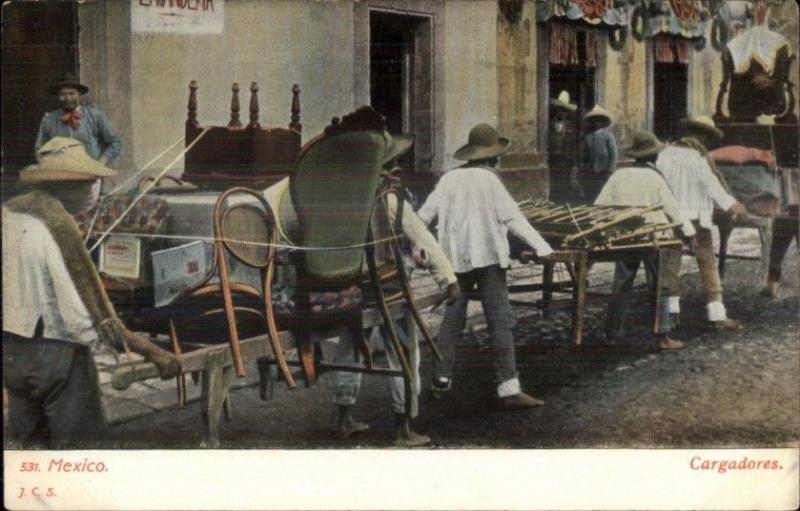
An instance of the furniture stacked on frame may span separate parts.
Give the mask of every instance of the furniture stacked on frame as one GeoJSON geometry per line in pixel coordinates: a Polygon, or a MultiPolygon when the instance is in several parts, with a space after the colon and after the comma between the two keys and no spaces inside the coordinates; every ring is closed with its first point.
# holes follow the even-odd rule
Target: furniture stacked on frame
{"type": "Polygon", "coordinates": [[[184,171],[180,179],[205,189],[222,190],[234,186],[244,186],[261,189],[289,175],[300,151],[302,128],[300,121],[300,87],[296,84],[292,86],[291,117],[287,128],[263,128],[259,121],[258,83],[253,82],[250,87],[249,122],[244,126],[240,119],[239,83],[232,84],[231,117],[226,126],[201,126],[198,120],[197,84],[193,80],[189,86],[188,112],[185,127],[185,143],[188,148],[207,128],[203,141],[186,154],[184,171]]]}
{"type": "MultiPolygon", "coordinates": [[[[302,126],[300,119],[300,87],[296,83],[292,86],[288,128],[277,127],[265,128],[260,125],[259,86],[255,81],[250,84],[249,122],[244,126],[240,119],[239,83],[232,83],[230,103],[230,121],[224,126],[204,126],[198,120],[198,84],[193,79],[189,85],[184,145],[188,149],[198,137],[203,136],[185,155],[184,171],[179,179],[168,175],[160,178],[140,202],[155,202],[157,197],[166,200],[176,196],[196,196],[203,193],[215,194],[235,186],[261,189],[289,175],[300,151],[302,126]]],[[[169,332],[169,321],[162,312],[155,308],[153,297],[154,291],[151,278],[127,279],[101,275],[105,286],[122,319],[133,328],[155,334],[169,332]]],[[[176,225],[175,219],[167,217],[168,234],[185,234],[186,225],[176,225]]],[[[149,258],[149,252],[167,247],[168,243],[150,240],[144,257],[149,258]]],[[[139,190],[143,189],[155,178],[145,177],[139,182],[139,190]]],[[[211,236],[213,219],[209,216],[204,234],[211,236]]],[[[123,222],[136,221],[132,213],[123,222]]],[[[100,234],[98,226],[94,226],[94,233],[100,234]]],[[[150,268],[145,266],[145,275],[150,268]]]]}
{"type": "MultiPolygon", "coordinates": [[[[388,144],[384,119],[370,107],[362,107],[325,128],[324,133],[304,146],[291,175],[289,189],[300,227],[300,250],[295,253],[297,284],[295,295],[295,310],[290,319],[290,327],[296,338],[300,363],[307,386],[313,385],[318,370],[348,370],[340,366],[333,366],[320,362],[321,348],[311,342],[311,330],[339,324],[347,329],[366,361],[366,369],[360,372],[403,377],[406,391],[406,410],[409,415],[416,413],[416,398],[412,392],[414,375],[409,351],[417,351],[416,340],[408,348],[402,344],[389,310],[389,302],[403,299],[411,312],[413,323],[437,356],[441,357],[416,305],[398,241],[402,213],[398,213],[395,222],[390,222],[385,196],[397,190],[380,191],[383,160],[388,144]],[[361,311],[365,308],[377,308],[401,366],[401,372],[373,367],[372,357],[364,335],[361,311]],[[317,311],[311,306],[310,293],[337,293],[355,286],[360,289],[360,303],[325,311],[317,311]],[[390,238],[373,240],[373,230],[392,233],[390,238]],[[385,258],[377,259],[376,254],[383,245],[388,245],[385,258]],[[393,282],[399,290],[388,296],[385,288],[393,282]],[[381,220],[392,224],[382,229],[370,223],[381,220]],[[375,208],[384,210],[382,214],[375,215],[375,208]],[[368,273],[364,272],[365,261],[368,273]]],[[[264,359],[262,366],[272,362],[264,359]]]]}
{"type": "MultiPolygon", "coordinates": [[[[179,403],[186,403],[186,373],[202,377],[202,396],[206,411],[206,446],[219,446],[219,420],[224,409],[230,419],[229,392],[236,377],[244,377],[247,360],[257,359],[263,399],[271,397],[275,366],[289,389],[296,388],[295,375],[289,367],[299,367],[306,386],[312,386],[320,372],[335,370],[404,378],[407,414],[416,414],[415,373],[409,361],[417,357],[419,332],[437,357],[441,357],[421,317],[420,309],[441,302],[441,292],[414,299],[398,241],[401,213],[392,224],[381,227],[392,236],[373,240],[376,219],[388,221],[388,214],[373,215],[375,209],[387,209],[386,196],[399,191],[379,188],[387,143],[384,119],[368,106],[334,121],[323,132],[300,149],[298,87],[293,87],[292,130],[262,130],[258,125],[257,85],[252,84],[251,124],[244,128],[238,125],[238,90],[234,84],[231,123],[226,127],[212,127],[204,138],[186,154],[186,169],[178,186],[158,186],[152,191],[167,201],[213,203],[213,216],[193,215],[192,221],[202,223],[203,233],[213,235],[213,259],[202,280],[159,308],[125,303],[130,295],[111,292],[112,300],[125,309],[140,309],[138,327],[153,334],[167,334],[170,347],[179,355],[182,369],[177,381],[179,403]],[[290,192],[300,226],[298,245],[291,258],[297,274],[294,312],[276,314],[271,295],[279,231],[277,225],[280,206],[268,203],[260,189],[286,176],[290,176],[290,192]],[[323,360],[323,351],[312,330],[346,327],[365,365],[350,366],[329,364],[323,360]],[[363,329],[384,325],[401,364],[400,371],[375,365],[363,329]],[[317,311],[311,306],[310,294],[339,292],[351,287],[359,288],[362,300],[336,309],[317,311]],[[403,317],[407,322],[406,344],[402,343],[395,322],[403,317]],[[296,347],[297,361],[286,355],[296,347]],[[182,185],[186,180],[200,188],[182,185]],[[245,182],[248,187],[228,185],[245,182]],[[376,251],[386,256],[378,261],[376,251]],[[292,153],[291,165],[284,166],[292,153]]],[[[112,382],[116,389],[125,389],[133,382],[158,376],[149,363],[119,367],[112,382]]],[[[191,82],[186,144],[187,148],[202,129],[196,121],[197,85],[191,82]]],[[[170,234],[200,237],[178,218],[172,218],[170,234]]]]}
{"type": "MultiPolygon", "coordinates": [[[[572,312],[572,337],[575,347],[581,347],[583,339],[584,315],[586,304],[614,299],[612,294],[589,292],[588,277],[590,267],[596,262],[614,262],[618,260],[657,254],[659,262],[659,270],[655,284],[655,293],[646,293],[655,300],[655,308],[665,297],[661,297],[662,283],[666,273],[666,265],[662,264],[669,252],[680,251],[683,243],[674,236],[673,230],[681,224],[650,224],[645,221],[645,214],[661,209],[661,206],[640,207],[580,205],[572,208],[569,204],[561,205],[546,201],[524,201],[519,207],[527,219],[556,251],[547,261],[542,261],[543,271],[541,284],[509,285],[509,293],[517,294],[541,291],[543,297],[535,302],[512,300],[513,305],[538,308],[547,316],[553,310],[567,308],[572,312]],[[556,264],[563,264],[567,271],[568,279],[558,281],[554,280],[556,264]],[[571,295],[565,299],[553,300],[554,293],[571,295]]],[[[512,251],[520,254],[518,249],[512,239],[512,251]]]]}
{"type": "Polygon", "coordinates": [[[720,237],[719,260],[720,276],[724,275],[726,260],[731,259],[759,260],[766,264],[770,249],[772,221],[775,217],[785,214],[787,201],[791,201],[788,186],[800,163],[798,156],[800,145],[800,131],[795,120],[795,124],[779,124],[769,125],[731,122],[718,124],[724,135],[719,148],[709,152],[719,170],[722,178],[736,199],[743,203],[748,210],[751,218],[735,220],[727,213],[715,208],[713,219],[719,230],[720,237]],[[761,245],[761,256],[732,255],[727,253],[729,238],[735,228],[758,228],[761,245]]]}
{"type": "Polygon", "coordinates": [[[791,70],[797,58],[793,53],[787,37],[769,29],[764,23],[758,23],[730,40],[721,51],[722,80],[718,90],[713,118],[717,126],[724,134],[720,147],[710,153],[734,196],[748,208],[751,218],[736,221],[723,211],[714,210],[714,222],[720,231],[719,274],[724,274],[726,259],[760,259],[766,263],[770,245],[772,219],[779,216],[796,215],[797,198],[793,192],[800,163],[800,125],[796,113],[795,83],[791,81],[791,70]],[[758,228],[762,244],[761,257],[735,256],[727,254],[728,239],[734,229],[741,227],[758,228]]]}

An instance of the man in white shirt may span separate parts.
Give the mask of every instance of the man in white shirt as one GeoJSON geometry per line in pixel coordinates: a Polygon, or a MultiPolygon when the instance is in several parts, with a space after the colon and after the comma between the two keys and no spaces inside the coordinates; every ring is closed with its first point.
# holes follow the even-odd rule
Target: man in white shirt
{"type": "Polygon", "coordinates": [[[49,447],[91,447],[102,438],[105,428],[96,369],[89,349],[98,342],[140,353],[157,366],[163,379],[174,377],[180,369],[175,356],[125,328],[110,303],[75,222],[71,216],[89,205],[94,181],[116,173],[88,156],[80,141],[57,136],[43,145],[36,154],[40,163],[21,171],[20,183],[34,185],[34,191],[17,196],[2,205],[3,321],[3,381],[8,393],[8,439],[23,446],[45,444],[49,447]]]}
{"type": "MultiPolygon", "coordinates": [[[[727,317],[727,313],[722,301],[722,287],[715,259],[711,229],[714,205],[734,215],[747,215],[746,209],[728,193],[718,178],[714,173],[707,157],[707,146],[722,139],[723,134],[709,117],[697,116],[687,120],[688,135],[662,151],[657,160],[656,165],[666,179],[676,198],[684,218],[692,221],[697,231],[697,263],[704,292],[706,297],[708,318],[718,330],[737,330],[742,328],[738,322],[727,317]]],[[[680,260],[671,261],[670,279],[674,284],[671,290],[670,311],[674,314],[680,314],[679,291],[680,260]]]]}
{"type": "MultiPolygon", "coordinates": [[[[646,221],[651,224],[664,224],[679,221],[683,221],[681,229],[685,238],[693,238],[695,230],[691,222],[682,220],[678,204],[669,187],[654,165],[659,152],[665,147],[653,134],[647,131],[642,131],[634,137],[633,145],[626,150],[627,155],[635,159],[633,166],[616,169],[594,202],[598,205],[609,205],[645,207],[661,205],[663,209],[646,213],[646,221]]],[[[643,257],[637,256],[615,262],[615,273],[612,287],[613,297],[609,304],[607,311],[606,336],[610,339],[621,337],[624,330],[625,317],[632,304],[630,294],[639,266],[643,263],[651,281],[656,284],[659,267],[658,254],[643,257]]],[[[669,337],[671,329],[668,296],[670,286],[669,275],[665,275],[660,292],[664,298],[656,314],[655,339],[661,349],[683,349],[683,342],[669,337]]],[[[680,252],[668,255],[664,264],[675,257],[680,261],[680,252]]]]}
{"type": "Polygon", "coordinates": [[[509,140],[498,137],[496,129],[487,124],[479,124],[470,131],[468,143],[455,152],[454,157],[467,163],[444,174],[418,213],[420,219],[428,225],[438,217],[438,240],[448,258],[453,264],[463,295],[446,309],[438,340],[444,359],[443,363],[435,363],[433,388],[438,394],[451,389],[451,377],[456,354],[455,349],[465,323],[469,293],[477,289],[482,303],[492,347],[493,365],[498,395],[503,407],[526,407],[541,406],[543,402],[524,393],[521,388],[516,367],[513,337],[511,330],[514,322],[509,304],[506,274],[510,261],[507,234],[509,230],[537,252],[538,257],[547,257],[552,251],[551,247],[529,224],[494,170],[498,157],[508,148],[509,140]]]}

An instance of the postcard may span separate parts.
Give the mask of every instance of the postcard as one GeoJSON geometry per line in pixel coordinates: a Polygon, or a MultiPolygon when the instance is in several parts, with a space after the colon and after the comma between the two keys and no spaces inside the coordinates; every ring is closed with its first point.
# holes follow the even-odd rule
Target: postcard
{"type": "Polygon", "coordinates": [[[4,503],[7,509],[794,509],[800,504],[800,378],[798,208],[800,161],[798,4],[779,0],[10,0],[2,3],[2,180],[4,503]]]}

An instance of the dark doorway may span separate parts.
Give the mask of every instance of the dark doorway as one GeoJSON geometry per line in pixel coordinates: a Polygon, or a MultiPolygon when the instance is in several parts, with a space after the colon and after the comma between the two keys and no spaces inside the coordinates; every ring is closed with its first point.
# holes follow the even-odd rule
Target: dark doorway
{"type": "Polygon", "coordinates": [[[34,161],[34,145],[39,123],[44,113],[58,107],[58,101],[48,93],[49,87],[69,73],[78,76],[78,45],[77,2],[53,1],[31,2],[3,2],[2,11],[2,150],[3,180],[13,180],[18,169],[34,161]]]}
{"type": "Polygon", "coordinates": [[[596,55],[597,33],[578,24],[552,23],[548,26],[550,35],[549,42],[548,91],[550,101],[555,100],[565,91],[569,96],[569,102],[577,107],[574,112],[550,108],[548,122],[548,138],[549,196],[551,200],[558,202],[571,202],[580,199],[571,183],[572,169],[577,168],[582,137],[585,132],[583,117],[596,102],[596,55]]]}
{"type": "Polygon", "coordinates": [[[591,67],[576,65],[569,66],[565,65],[551,65],[549,71],[550,83],[549,90],[551,99],[557,99],[562,90],[568,92],[572,103],[578,106],[573,118],[578,128],[578,134],[583,133],[583,116],[595,105],[595,68],[591,67]]]}
{"type": "Polygon", "coordinates": [[[409,176],[409,186],[413,188],[418,184],[424,188],[424,175],[430,175],[433,155],[432,121],[432,39],[430,18],[379,11],[370,11],[370,104],[386,118],[388,131],[393,134],[406,133],[414,135],[415,141],[412,149],[399,161],[409,176]]]}
{"type": "Polygon", "coordinates": [[[680,120],[687,116],[688,104],[688,65],[680,63],[670,63],[654,62],[654,81],[653,98],[654,102],[653,119],[653,127],[655,135],[665,141],[674,141],[681,136],[680,120]]]}
{"type": "Polygon", "coordinates": [[[569,113],[564,111],[558,112],[551,109],[550,126],[548,136],[549,198],[556,202],[571,202],[582,199],[572,187],[571,178],[572,169],[577,169],[582,137],[585,132],[583,118],[584,114],[595,104],[595,68],[577,65],[550,65],[549,69],[549,91],[551,99],[557,99],[564,90],[569,94],[570,103],[577,106],[577,111],[569,113]],[[557,115],[565,115],[565,119],[559,119],[557,115]]]}

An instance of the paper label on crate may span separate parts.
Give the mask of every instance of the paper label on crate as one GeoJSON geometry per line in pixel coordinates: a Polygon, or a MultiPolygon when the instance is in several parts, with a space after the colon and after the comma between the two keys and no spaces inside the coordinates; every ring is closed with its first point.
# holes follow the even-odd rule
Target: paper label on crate
{"type": "Polygon", "coordinates": [[[140,278],[141,252],[141,240],[135,237],[121,236],[111,236],[103,242],[100,253],[99,266],[100,271],[112,276],[134,279],[140,278]]]}
{"type": "Polygon", "coordinates": [[[213,244],[202,241],[192,243],[155,252],[152,255],[154,295],[155,307],[162,307],[167,305],[179,295],[199,285],[206,277],[213,263],[213,244]]]}

